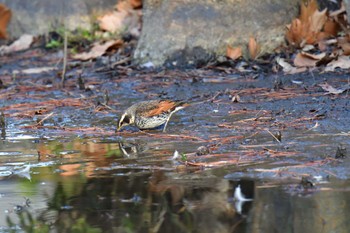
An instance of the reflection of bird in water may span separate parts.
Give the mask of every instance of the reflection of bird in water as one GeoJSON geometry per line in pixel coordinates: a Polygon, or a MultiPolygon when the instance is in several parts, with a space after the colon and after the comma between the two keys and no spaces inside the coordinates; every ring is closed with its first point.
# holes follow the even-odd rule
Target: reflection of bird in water
{"type": "Polygon", "coordinates": [[[142,145],[138,143],[122,142],[117,143],[119,144],[120,149],[122,152],[124,156],[124,157],[129,158],[137,158],[139,154],[147,150],[148,149],[146,145],[142,145]]]}
{"type": "Polygon", "coordinates": [[[140,129],[153,129],[162,125],[164,125],[163,132],[165,132],[168,123],[173,113],[178,111],[189,105],[183,102],[179,102],[168,100],[152,100],[148,101],[143,101],[135,104],[128,108],[121,117],[118,123],[118,127],[117,132],[123,127],[127,125],[134,125],[140,129]]]}
{"type": "Polygon", "coordinates": [[[235,190],[234,193],[235,208],[237,212],[237,213],[242,214],[242,208],[244,203],[249,201],[253,201],[253,199],[246,198],[242,192],[240,185],[238,185],[235,190]]]}

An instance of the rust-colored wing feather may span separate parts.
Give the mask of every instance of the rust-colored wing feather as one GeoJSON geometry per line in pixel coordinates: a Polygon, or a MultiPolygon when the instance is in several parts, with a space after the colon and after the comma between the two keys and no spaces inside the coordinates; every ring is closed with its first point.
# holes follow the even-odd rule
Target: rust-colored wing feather
{"type": "Polygon", "coordinates": [[[150,117],[155,116],[161,114],[165,112],[169,112],[174,111],[176,107],[181,106],[186,106],[188,105],[182,102],[176,102],[168,100],[161,100],[161,101],[146,113],[145,116],[150,117]]]}

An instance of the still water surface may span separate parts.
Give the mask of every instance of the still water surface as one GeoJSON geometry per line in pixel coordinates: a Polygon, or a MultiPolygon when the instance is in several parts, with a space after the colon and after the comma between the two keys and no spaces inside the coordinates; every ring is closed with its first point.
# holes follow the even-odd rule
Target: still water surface
{"type": "MultiPolygon", "coordinates": [[[[350,185],[347,179],[340,179],[328,174],[309,180],[303,183],[292,175],[283,178],[283,168],[278,174],[268,175],[256,175],[257,167],[271,171],[272,165],[268,162],[243,166],[232,165],[209,168],[190,169],[183,163],[172,159],[174,151],[178,148],[190,151],[196,150],[197,144],[185,142],[143,141],[121,143],[118,138],[89,138],[65,137],[49,140],[19,134],[0,141],[0,232],[177,232],[339,232],[350,232],[350,224],[347,214],[350,210],[350,185]],[[242,192],[238,193],[237,186],[242,192]]],[[[273,160],[274,167],[280,162],[273,160]]]]}

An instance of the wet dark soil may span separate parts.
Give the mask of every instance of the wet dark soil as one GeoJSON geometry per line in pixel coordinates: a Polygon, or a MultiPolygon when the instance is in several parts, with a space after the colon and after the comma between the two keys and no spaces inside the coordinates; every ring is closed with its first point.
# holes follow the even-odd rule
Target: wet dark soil
{"type": "Polygon", "coordinates": [[[241,72],[231,68],[205,68],[193,70],[144,70],[131,66],[116,66],[110,69],[107,58],[100,58],[95,62],[70,62],[63,87],[60,78],[61,67],[57,67],[61,54],[36,49],[0,58],[0,79],[3,84],[0,90],[0,113],[4,113],[0,147],[0,211],[6,214],[0,218],[0,230],[9,231],[13,229],[26,232],[30,228],[68,232],[86,229],[96,232],[269,232],[327,232],[331,229],[349,230],[348,222],[340,210],[345,211],[348,197],[350,176],[348,155],[350,128],[350,98],[347,92],[335,95],[327,92],[319,85],[327,83],[338,89],[349,84],[348,74],[343,70],[336,73],[324,73],[316,71],[286,76],[281,73],[241,72]],[[141,131],[131,126],[115,133],[117,120],[126,108],[136,102],[151,99],[167,99],[187,101],[193,104],[174,115],[165,134],[160,130],[141,131]],[[236,197],[237,187],[241,189],[249,201],[236,197]],[[41,67],[49,67],[46,72],[38,72],[41,67]]]}

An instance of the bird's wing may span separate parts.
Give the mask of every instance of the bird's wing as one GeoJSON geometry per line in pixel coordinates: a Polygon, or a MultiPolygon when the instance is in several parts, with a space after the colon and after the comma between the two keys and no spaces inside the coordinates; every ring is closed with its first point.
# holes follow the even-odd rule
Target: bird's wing
{"type": "Polygon", "coordinates": [[[150,117],[155,116],[161,114],[165,112],[170,112],[174,110],[177,106],[181,105],[181,102],[176,102],[168,100],[162,100],[150,107],[149,112],[148,110],[145,114],[145,116],[150,117]]]}

